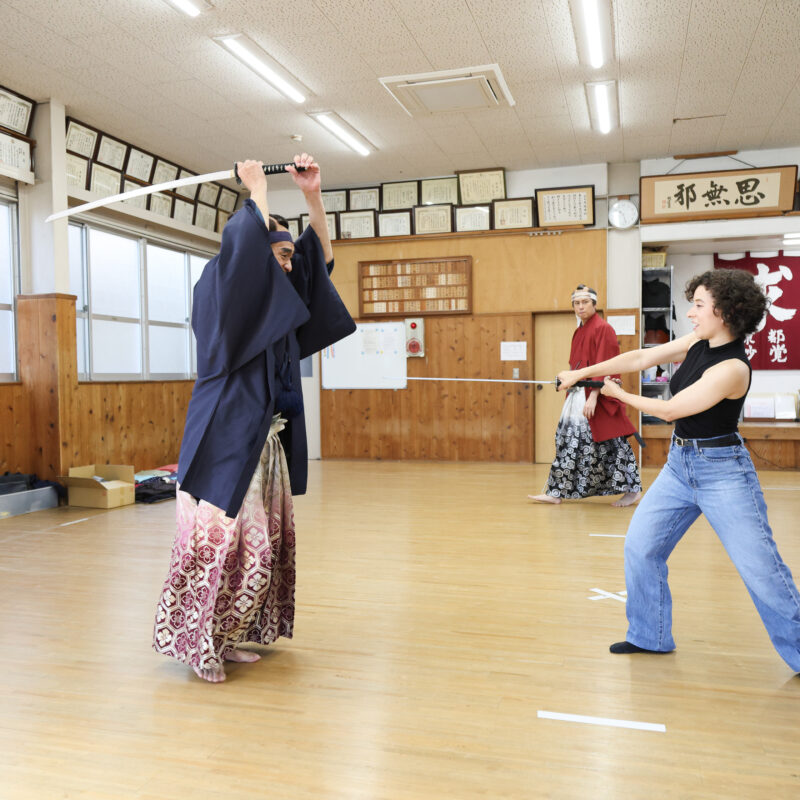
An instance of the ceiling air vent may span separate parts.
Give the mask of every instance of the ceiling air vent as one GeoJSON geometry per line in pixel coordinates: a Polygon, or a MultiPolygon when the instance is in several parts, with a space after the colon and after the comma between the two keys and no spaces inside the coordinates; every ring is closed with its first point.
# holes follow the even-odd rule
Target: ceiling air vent
{"type": "Polygon", "coordinates": [[[386,77],[378,79],[410,116],[421,116],[451,112],[462,112],[513,106],[515,102],[509,91],[498,64],[492,64],[421,74],[386,77]]]}

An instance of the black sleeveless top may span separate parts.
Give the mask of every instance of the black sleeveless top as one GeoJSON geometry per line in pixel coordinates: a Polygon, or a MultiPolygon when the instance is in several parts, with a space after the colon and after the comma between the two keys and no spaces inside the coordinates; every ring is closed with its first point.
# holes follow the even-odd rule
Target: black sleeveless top
{"type": "MultiPolygon", "coordinates": [[[[702,340],[691,346],[685,359],[670,381],[670,390],[673,395],[699,380],[708,368],[723,361],[731,359],[739,359],[747,365],[752,378],[752,370],[745,353],[743,339],[737,339],[717,347],[710,347],[707,340],[702,340]]],[[[738,427],[738,420],[747,393],[739,399],[724,399],[702,412],[677,420],[675,427],[675,435],[684,438],[712,438],[736,432],[738,427]]],[[[748,392],[750,387],[749,379],[748,392]]]]}

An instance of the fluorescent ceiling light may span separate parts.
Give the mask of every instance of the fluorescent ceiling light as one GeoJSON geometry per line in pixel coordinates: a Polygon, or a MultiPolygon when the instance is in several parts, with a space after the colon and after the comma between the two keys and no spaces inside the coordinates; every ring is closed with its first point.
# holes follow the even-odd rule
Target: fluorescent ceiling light
{"type": "Polygon", "coordinates": [[[610,0],[570,0],[570,6],[574,33],[578,52],[581,62],[588,65],[594,69],[599,69],[613,59],[613,39],[610,0]]]}
{"type": "Polygon", "coordinates": [[[800,239],[800,232],[792,232],[788,233],[784,233],[783,236],[784,239],[800,239]]]}
{"type": "Polygon", "coordinates": [[[334,112],[320,112],[309,114],[313,119],[333,134],[349,147],[357,153],[363,156],[368,156],[374,147],[355,129],[344,121],[334,112]]]}
{"type": "Polygon", "coordinates": [[[227,36],[214,37],[214,41],[224,47],[243,63],[269,83],[286,97],[296,103],[301,104],[306,100],[305,87],[276,61],[251,40],[242,34],[236,34],[227,36]]]}
{"type": "Polygon", "coordinates": [[[592,125],[594,129],[603,134],[607,134],[614,128],[618,126],[618,108],[616,86],[616,81],[608,81],[590,82],[585,84],[587,97],[592,125]]]}
{"type": "Polygon", "coordinates": [[[164,0],[170,5],[191,17],[196,17],[204,11],[209,10],[212,6],[204,0],[164,0]]]}

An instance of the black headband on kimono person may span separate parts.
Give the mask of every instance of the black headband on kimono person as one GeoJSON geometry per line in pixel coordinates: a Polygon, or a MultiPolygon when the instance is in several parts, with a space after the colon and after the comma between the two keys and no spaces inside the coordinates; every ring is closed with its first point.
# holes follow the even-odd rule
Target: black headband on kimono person
{"type": "Polygon", "coordinates": [[[284,242],[282,241],[293,243],[294,241],[292,236],[290,232],[285,230],[280,231],[268,231],[270,245],[279,242],[284,242]]]}

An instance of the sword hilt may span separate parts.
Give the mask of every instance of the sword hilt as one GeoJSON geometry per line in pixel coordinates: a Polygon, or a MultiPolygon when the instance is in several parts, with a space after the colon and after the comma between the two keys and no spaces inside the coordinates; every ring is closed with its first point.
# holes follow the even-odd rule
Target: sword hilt
{"type": "MultiPolygon", "coordinates": [[[[604,385],[604,381],[592,380],[579,380],[573,384],[574,387],[585,388],[602,388],[604,385]]],[[[561,384],[561,382],[557,377],[555,381],[556,390],[558,390],[561,384]]]]}
{"type": "MultiPolygon", "coordinates": [[[[305,167],[296,165],[291,162],[286,163],[274,164],[265,164],[261,166],[265,175],[270,175],[279,174],[287,171],[286,167],[293,166],[299,172],[305,171],[305,167]]],[[[237,184],[241,185],[242,182],[238,175],[238,169],[235,163],[233,171],[237,184]]]]}

